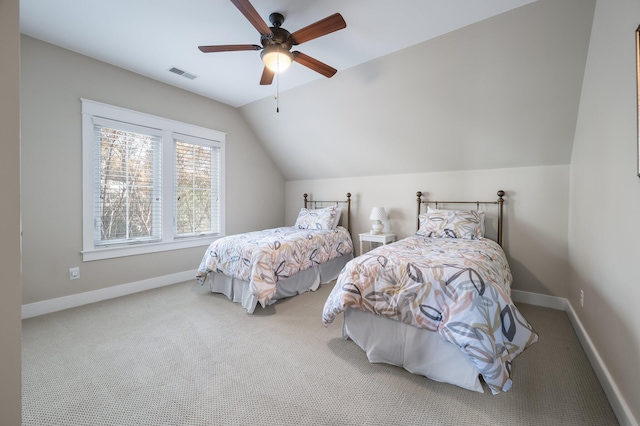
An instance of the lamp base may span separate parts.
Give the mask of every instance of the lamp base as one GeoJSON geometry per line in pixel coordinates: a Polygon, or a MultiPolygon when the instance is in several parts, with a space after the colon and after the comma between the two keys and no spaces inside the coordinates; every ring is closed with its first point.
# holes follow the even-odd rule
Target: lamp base
{"type": "Polygon", "coordinates": [[[377,220],[373,222],[371,231],[369,232],[372,234],[381,234],[384,226],[380,220],[377,220]]]}

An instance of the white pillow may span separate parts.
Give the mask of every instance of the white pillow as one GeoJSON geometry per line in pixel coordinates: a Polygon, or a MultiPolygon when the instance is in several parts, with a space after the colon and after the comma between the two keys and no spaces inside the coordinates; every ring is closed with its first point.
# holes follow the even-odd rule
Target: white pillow
{"type": "Polygon", "coordinates": [[[485,215],[483,211],[469,210],[470,211],[433,209],[428,207],[427,213],[419,215],[419,220],[420,226],[417,234],[430,237],[445,238],[480,239],[484,238],[484,223],[485,215]]]}

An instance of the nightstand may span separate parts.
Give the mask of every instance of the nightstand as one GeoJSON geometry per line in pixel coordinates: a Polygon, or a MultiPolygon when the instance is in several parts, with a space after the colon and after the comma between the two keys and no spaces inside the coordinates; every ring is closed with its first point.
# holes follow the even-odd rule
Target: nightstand
{"type": "Polygon", "coordinates": [[[394,242],[396,239],[396,235],[392,233],[372,234],[368,232],[359,234],[360,254],[364,254],[363,247],[363,242],[369,242],[369,250],[373,249],[372,248],[372,243],[378,243],[384,245],[394,242]]]}

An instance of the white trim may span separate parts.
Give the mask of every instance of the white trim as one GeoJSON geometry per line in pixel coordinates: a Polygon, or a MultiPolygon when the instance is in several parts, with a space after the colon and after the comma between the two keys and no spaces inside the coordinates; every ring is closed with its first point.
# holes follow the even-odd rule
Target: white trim
{"type": "Polygon", "coordinates": [[[68,296],[22,305],[22,319],[29,318],[63,310],[131,294],[178,283],[195,279],[197,270],[191,270],[130,283],[105,288],[98,290],[76,294],[68,296]]]}
{"type": "Polygon", "coordinates": [[[565,311],[567,307],[568,303],[567,299],[559,297],[551,296],[535,293],[517,290],[511,290],[511,296],[513,301],[544,307],[565,311]]]}
{"type": "Polygon", "coordinates": [[[601,385],[621,426],[638,426],[638,424],[625,400],[594,345],[583,326],[571,304],[567,300],[567,308],[565,310],[580,342],[601,385]]]}
{"type": "Polygon", "coordinates": [[[638,424],[606,366],[585,330],[570,302],[564,298],[516,290],[512,290],[512,301],[519,302],[564,311],[567,315],[586,355],[607,397],[620,425],[625,426],[638,426],[638,424]]]}
{"type": "Polygon", "coordinates": [[[215,240],[222,237],[220,234],[213,237],[199,237],[179,239],[169,242],[163,242],[121,246],[105,247],[98,248],[91,250],[84,250],[81,252],[83,256],[83,262],[130,256],[144,254],[203,246],[208,246],[215,240]]]}
{"type": "Polygon", "coordinates": [[[225,142],[226,134],[227,133],[207,128],[157,116],[124,108],[95,101],[84,98],[80,98],[82,105],[81,113],[88,115],[109,118],[127,123],[132,123],[158,129],[166,128],[168,122],[171,124],[171,129],[176,132],[221,142],[225,142]]]}

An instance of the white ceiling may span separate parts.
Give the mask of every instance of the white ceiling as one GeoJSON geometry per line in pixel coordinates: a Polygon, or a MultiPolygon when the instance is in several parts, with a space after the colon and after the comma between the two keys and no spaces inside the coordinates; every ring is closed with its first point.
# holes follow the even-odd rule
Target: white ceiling
{"type": "MultiPolygon", "coordinates": [[[[201,53],[196,46],[219,44],[260,44],[260,35],[229,0],[55,0],[20,0],[21,33],[236,107],[274,95],[277,81],[271,86],[259,86],[262,66],[258,51],[201,53]],[[168,71],[174,66],[198,77],[193,81],[168,71]]],[[[393,2],[386,0],[253,0],[252,4],[268,25],[269,13],[280,12],[285,16],[284,28],[293,32],[336,12],[341,13],[348,25],[345,29],[299,45],[296,49],[341,71],[532,2],[536,0],[402,0],[393,2]]],[[[296,63],[279,77],[279,90],[284,91],[324,77],[296,63]]]]}

